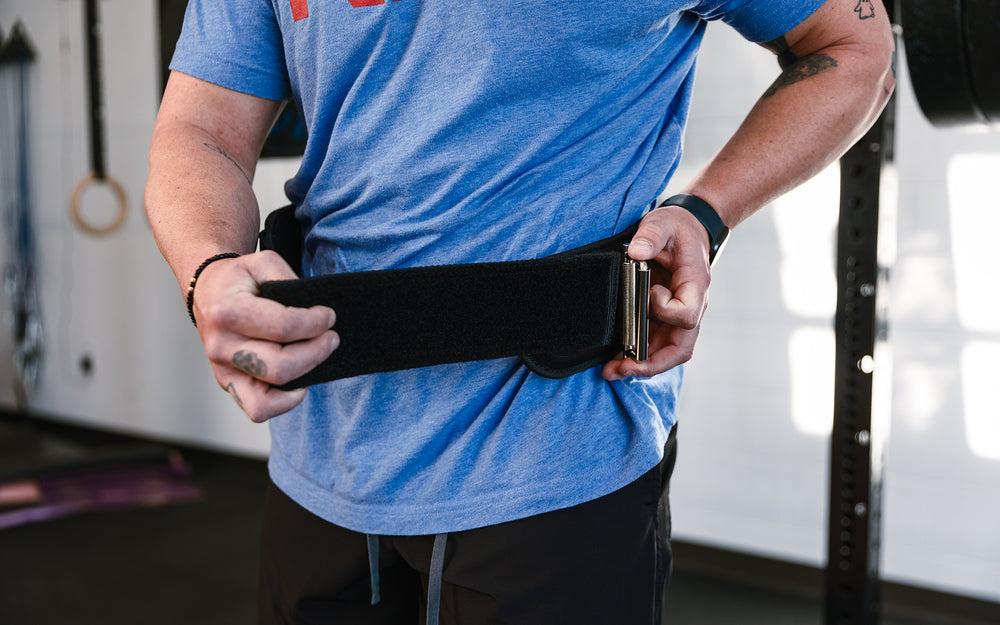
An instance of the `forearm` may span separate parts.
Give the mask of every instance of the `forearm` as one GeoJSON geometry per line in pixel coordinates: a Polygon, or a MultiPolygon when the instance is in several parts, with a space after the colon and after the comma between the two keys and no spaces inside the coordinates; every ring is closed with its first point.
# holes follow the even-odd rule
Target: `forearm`
{"type": "MultiPolygon", "coordinates": [[[[761,98],[731,140],[683,190],[699,196],[713,205],[726,225],[733,228],[766,203],[809,178],[843,153],[871,125],[892,92],[891,60],[893,43],[886,15],[857,11],[855,0],[827,0],[812,16],[768,47],[780,53],[783,60],[795,59],[761,98]]],[[[608,362],[602,371],[605,379],[614,380],[633,375],[650,376],[667,370],[690,359],[708,299],[707,294],[711,279],[709,241],[699,220],[684,208],[668,205],[646,214],[629,246],[628,255],[637,260],[652,261],[659,268],[650,291],[649,359],[640,363],[621,358],[608,362]]]]}
{"type": "Polygon", "coordinates": [[[259,211],[252,187],[253,174],[262,145],[282,103],[232,91],[174,71],[170,77],[152,137],[149,175],[145,194],[147,210],[157,244],[173,270],[183,293],[187,296],[192,275],[204,260],[224,252],[238,252],[245,256],[222,259],[207,266],[199,275],[196,292],[192,288],[188,302],[216,379],[253,421],[262,421],[285,412],[302,401],[305,390],[284,392],[276,388],[304,374],[331,355],[340,339],[332,329],[335,311],[321,305],[307,308],[286,307],[258,295],[258,287],[262,282],[295,278],[293,270],[272,251],[253,254],[259,227],[259,211]]]}
{"type": "Polygon", "coordinates": [[[259,227],[259,211],[251,184],[252,174],[239,165],[209,132],[195,127],[158,128],[152,139],[149,174],[145,194],[146,209],[154,236],[161,252],[174,272],[182,291],[186,292],[192,273],[204,259],[221,252],[247,253],[254,251],[259,227]]]}
{"type": "Polygon", "coordinates": [[[253,174],[264,140],[282,106],[281,102],[260,98],[224,88],[178,72],[171,72],[152,135],[145,200],[147,212],[158,246],[174,272],[182,291],[186,292],[193,272],[206,258],[222,252],[248,253],[254,251],[259,224],[259,212],[252,187],[253,174]]]}
{"type": "Polygon", "coordinates": [[[819,52],[802,58],[787,68],[757,103],[733,137],[683,190],[705,199],[717,209],[728,226],[734,227],[764,205],[810,178],[840,156],[867,130],[885,105],[893,88],[893,79],[885,51],[862,46],[829,46],[819,52]]]}

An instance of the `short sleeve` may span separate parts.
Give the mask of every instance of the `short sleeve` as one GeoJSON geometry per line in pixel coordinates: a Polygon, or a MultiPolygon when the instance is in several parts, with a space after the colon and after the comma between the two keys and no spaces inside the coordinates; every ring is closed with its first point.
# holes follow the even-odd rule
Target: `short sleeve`
{"type": "Polygon", "coordinates": [[[287,99],[291,95],[281,34],[272,3],[268,0],[190,0],[186,11],[182,30],[169,68],[218,85],[255,96],[276,100],[287,99]]]}
{"type": "Polygon", "coordinates": [[[692,10],[706,20],[721,20],[736,29],[744,38],[757,43],[773,40],[788,32],[815,12],[827,0],[703,0],[692,10]]]}

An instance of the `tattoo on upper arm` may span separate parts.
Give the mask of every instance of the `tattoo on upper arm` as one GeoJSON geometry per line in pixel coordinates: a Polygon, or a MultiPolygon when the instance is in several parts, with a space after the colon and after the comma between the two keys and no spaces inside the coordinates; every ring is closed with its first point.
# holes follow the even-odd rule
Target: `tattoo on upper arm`
{"type": "Polygon", "coordinates": [[[762,96],[764,98],[769,98],[788,86],[837,67],[838,63],[834,58],[824,54],[809,55],[798,60],[784,71],[762,96]]]}
{"type": "Polygon", "coordinates": [[[267,372],[267,367],[265,362],[254,353],[241,350],[235,353],[232,360],[234,366],[254,377],[259,378],[266,376],[267,372]]]}
{"type": "Polygon", "coordinates": [[[222,147],[208,143],[204,143],[203,145],[213,151],[223,156],[235,165],[249,185],[253,185],[249,176],[239,164],[236,160],[231,157],[222,147]]]}
{"type": "Polygon", "coordinates": [[[876,14],[874,5],[872,0],[859,0],[854,10],[858,15],[860,20],[875,18],[876,14]]]}
{"type": "Polygon", "coordinates": [[[798,58],[791,50],[786,38],[783,36],[761,45],[770,50],[777,55],[779,65],[783,70],[788,68],[796,62],[798,58]]]}

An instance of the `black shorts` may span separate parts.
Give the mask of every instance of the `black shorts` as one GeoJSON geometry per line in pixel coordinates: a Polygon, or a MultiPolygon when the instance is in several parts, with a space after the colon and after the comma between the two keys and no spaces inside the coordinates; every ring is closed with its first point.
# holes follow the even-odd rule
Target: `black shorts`
{"type": "MultiPolygon", "coordinates": [[[[525,625],[660,625],[664,594],[671,567],[668,487],[677,449],[673,430],[662,463],[621,490],[578,506],[484,528],[448,534],[445,551],[440,598],[440,623],[450,625],[520,624],[525,625]]],[[[378,538],[380,602],[373,606],[367,537],[329,523],[304,510],[272,484],[268,488],[262,531],[259,606],[260,625],[284,624],[335,625],[424,624],[434,536],[382,536],[378,538]]]]}

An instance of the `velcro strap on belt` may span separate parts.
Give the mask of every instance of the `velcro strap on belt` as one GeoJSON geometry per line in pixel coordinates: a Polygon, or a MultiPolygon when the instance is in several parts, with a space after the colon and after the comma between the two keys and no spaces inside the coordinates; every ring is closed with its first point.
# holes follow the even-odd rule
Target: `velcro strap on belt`
{"type": "MultiPolygon", "coordinates": [[[[305,307],[324,305],[335,309],[340,345],[327,360],[303,376],[281,388],[291,389],[358,375],[466,361],[518,356],[535,372],[551,378],[564,377],[606,361],[622,350],[618,305],[622,246],[633,235],[635,229],[584,247],[540,259],[494,263],[477,263],[336,274],[260,284],[260,295],[288,306],[305,307]]],[[[261,238],[263,249],[275,249],[296,268],[299,258],[295,249],[280,249],[281,243],[267,237],[268,224],[261,238]]]]}

